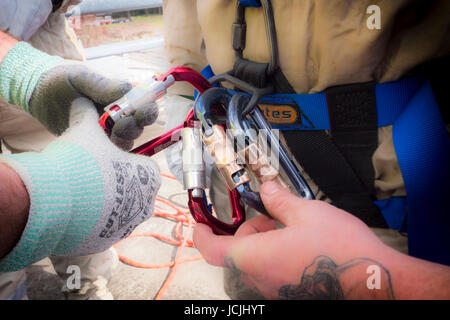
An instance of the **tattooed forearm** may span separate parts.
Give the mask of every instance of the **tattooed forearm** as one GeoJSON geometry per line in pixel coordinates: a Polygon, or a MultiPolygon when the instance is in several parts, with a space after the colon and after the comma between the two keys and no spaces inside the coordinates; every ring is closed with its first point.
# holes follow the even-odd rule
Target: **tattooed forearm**
{"type": "MultiPolygon", "coordinates": [[[[224,256],[224,266],[231,272],[231,276],[237,278],[232,280],[225,284],[225,288],[234,288],[235,291],[237,286],[238,288],[243,286],[243,285],[253,291],[255,294],[251,295],[251,299],[261,300],[264,299],[264,296],[257,287],[256,285],[250,285],[249,283],[245,284],[242,281],[242,277],[247,274],[239,269],[236,265],[232,257],[228,256],[224,256]],[[235,282],[238,281],[238,283],[235,282]]],[[[237,289],[242,293],[243,292],[241,289],[237,289]]],[[[249,299],[248,295],[247,297],[243,299],[249,299]]]]}
{"type": "Polygon", "coordinates": [[[337,272],[338,266],[329,258],[324,256],[320,256],[315,259],[313,263],[305,268],[299,285],[291,284],[282,286],[279,290],[279,295],[280,299],[288,299],[292,300],[299,299],[326,299],[335,300],[344,298],[344,294],[337,276],[337,272]]]}
{"type": "MultiPolygon", "coordinates": [[[[380,297],[384,299],[394,299],[394,295],[389,271],[379,263],[371,259],[365,258],[359,258],[353,259],[341,265],[337,265],[331,258],[322,255],[315,258],[312,264],[306,267],[303,273],[299,284],[290,284],[282,286],[279,290],[279,299],[343,299],[348,298],[359,299],[358,294],[363,294],[366,289],[368,293],[373,293],[368,286],[367,281],[370,276],[367,272],[369,266],[376,266],[379,271],[379,288],[375,288],[376,290],[380,290],[380,297]]],[[[364,299],[364,296],[359,297],[364,299]]]]}

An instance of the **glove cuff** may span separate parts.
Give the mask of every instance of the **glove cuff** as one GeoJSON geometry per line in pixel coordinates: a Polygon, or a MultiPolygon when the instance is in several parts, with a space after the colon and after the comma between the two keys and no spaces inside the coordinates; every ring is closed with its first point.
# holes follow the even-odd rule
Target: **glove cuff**
{"type": "Polygon", "coordinates": [[[4,272],[18,270],[51,255],[67,255],[78,247],[93,230],[101,214],[104,203],[104,186],[101,172],[92,156],[84,149],[74,144],[66,142],[54,142],[43,153],[25,153],[0,157],[0,161],[4,162],[14,169],[22,179],[27,189],[30,199],[30,209],[27,224],[19,241],[13,250],[0,261],[0,271],[4,272]]]}
{"type": "Polygon", "coordinates": [[[35,88],[42,74],[54,67],[60,64],[65,60],[57,56],[51,56],[34,48],[26,42],[18,42],[8,53],[0,66],[0,96],[5,99],[8,103],[20,106],[28,112],[29,108],[28,103],[35,88]]]}

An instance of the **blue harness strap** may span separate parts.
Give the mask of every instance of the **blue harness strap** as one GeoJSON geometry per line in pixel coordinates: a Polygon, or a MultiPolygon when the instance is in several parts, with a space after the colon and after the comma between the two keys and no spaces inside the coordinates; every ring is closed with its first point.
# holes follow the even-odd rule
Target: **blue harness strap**
{"type": "Polygon", "coordinates": [[[407,228],[408,232],[409,251],[410,255],[443,264],[450,265],[450,141],[436,101],[429,82],[427,80],[414,95],[405,109],[394,123],[393,128],[393,141],[407,192],[408,212],[407,228]]]}
{"type": "MultiPolygon", "coordinates": [[[[266,103],[272,105],[287,105],[294,106],[298,114],[298,119],[295,123],[285,124],[279,124],[271,122],[272,127],[281,131],[294,130],[330,130],[330,123],[326,93],[315,93],[313,94],[274,94],[265,96],[260,100],[261,104],[266,103]]],[[[424,80],[420,78],[406,78],[399,81],[379,84],[375,87],[375,92],[377,105],[378,123],[379,127],[392,125],[394,122],[403,111],[415,91],[423,84],[424,80]]],[[[215,75],[209,64],[201,73],[208,79],[215,75]]],[[[235,93],[232,89],[231,92],[235,93]]]]}
{"type": "MultiPolygon", "coordinates": [[[[399,81],[377,84],[375,88],[378,122],[379,127],[393,125],[393,141],[408,197],[394,197],[384,200],[375,201],[390,228],[408,232],[409,255],[444,264],[450,265],[450,141],[436,101],[429,82],[421,78],[406,78],[399,81]]],[[[325,92],[313,94],[275,94],[266,96],[260,100],[260,105],[293,105],[298,113],[298,123],[284,124],[271,123],[273,127],[282,130],[330,130],[330,122],[325,92]]],[[[207,79],[215,75],[209,65],[202,73],[207,79]]]]}
{"type": "MultiPolygon", "coordinates": [[[[322,92],[311,94],[276,94],[265,96],[260,100],[262,104],[265,102],[271,105],[294,105],[299,113],[297,123],[287,124],[282,124],[272,123],[273,127],[282,131],[289,130],[330,130],[330,122],[326,94],[322,92]]],[[[378,127],[392,125],[397,117],[401,114],[414,93],[420,86],[424,80],[419,78],[408,78],[397,81],[375,85],[375,92],[377,105],[378,127]]]]}

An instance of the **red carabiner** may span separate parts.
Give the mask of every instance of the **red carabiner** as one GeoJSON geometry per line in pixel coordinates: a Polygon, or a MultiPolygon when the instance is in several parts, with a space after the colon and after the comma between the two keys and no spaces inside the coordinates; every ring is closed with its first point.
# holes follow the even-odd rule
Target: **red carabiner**
{"type": "MultiPolygon", "coordinates": [[[[240,200],[240,196],[237,190],[230,191],[228,188],[228,193],[231,210],[231,223],[226,223],[214,217],[208,206],[204,197],[197,197],[193,196],[193,190],[189,188],[188,193],[189,199],[188,206],[192,215],[197,222],[206,224],[211,227],[214,233],[221,235],[231,235],[235,233],[239,227],[245,220],[245,209],[240,200]]],[[[130,151],[132,153],[149,156],[151,156],[169,147],[177,142],[181,139],[181,130],[186,127],[192,127],[194,122],[197,120],[192,109],[190,111],[183,124],[178,126],[130,151]]],[[[157,89],[166,90],[168,86],[172,85],[173,81],[166,81],[170,76],[177,81],[185,81],[189,83],[201,93],[212,87],[209,81],[199,73],[192,69],[185,67],[176,67],[171,69],[166,73],[156,78],[156,81],[169,83],[167,87],[159,87],[157,89]]],[[[100,118],[99,123],[108,135],[109,135],[114,122],[107,111],[100,118]]],[[[105,108],[115,112],[120,107],[118,103],[114,103],[105,108]]],[[[156,92],[153,96],[160,96],[160,92],[156,92]]]]}
{"type": "Polygon", "coordinates": [[[212,87],[208,80],[199,73],[192,69],[187,67],[173,67],[166,73],[156,78],[157,81],[165,81],[169,76],[173,76],[176,81],[184,81],[190,84],[201,93],[212,87]]]}
{"type": "Polygon", "coordinates": [[[202,197],[194,197],[192,190],[188,190],[189,201],[188,203],[190,211],[194,218],[197,222],[206,224],[211,227],[214,233],[218,235],[233,235],[245,220],[245,208],[242,206],[239,193],[235,190],[231,191],[228,188],[228,193],[231,210],[231,223],[226,223],[214,217],[208,207],[205,201],[202,197]]]}

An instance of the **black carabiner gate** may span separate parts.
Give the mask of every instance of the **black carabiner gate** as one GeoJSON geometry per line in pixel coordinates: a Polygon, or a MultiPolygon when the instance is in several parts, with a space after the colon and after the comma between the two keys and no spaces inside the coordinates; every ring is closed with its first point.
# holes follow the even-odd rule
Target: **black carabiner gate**
{"type": "Polygon", "coordinates": [[[268,46],[270,54],[270,61],[267,63],[259,63],[247,60],[243,58],[243,52],[245,48],[246,36],[245,7],[238,2],[236,12],[236,20],[233,26],[233,49],[235,50],[236,60],[233,70],[215,76],[210,79],[210,83],[213,84],[226,81],[232,84],[239,89],[250,93],[252,96],[242,113],[246,115],[252,111],[261,97],[275,92],[275,87],[267,80],[273,76],[279,68],[278,61],[278,56],[277,37],[272,6],[270,0],[261,0],[265,23],[268,46]]]}

